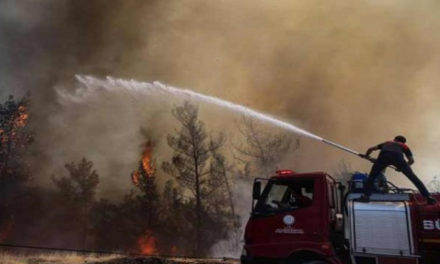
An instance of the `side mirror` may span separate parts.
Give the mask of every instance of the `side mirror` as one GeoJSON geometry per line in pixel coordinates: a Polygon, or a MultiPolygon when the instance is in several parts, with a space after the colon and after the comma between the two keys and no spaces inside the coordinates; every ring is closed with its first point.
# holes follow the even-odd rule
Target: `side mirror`
{"type": "Polygon", "coordinates": [[[339,213],[336,213],[336,224],[335,228],[337,231],[341,231],[345,229],[342,228],[344,227],[344,223],[343,214],[339,213]]]}
{"type": "Polygon", "coordinates": [[[261,182],[259,181],[254,181],[253,188],[253,196],[252,196],[254,200],[258,200],[260,198],[261,192],[261,182]]]}

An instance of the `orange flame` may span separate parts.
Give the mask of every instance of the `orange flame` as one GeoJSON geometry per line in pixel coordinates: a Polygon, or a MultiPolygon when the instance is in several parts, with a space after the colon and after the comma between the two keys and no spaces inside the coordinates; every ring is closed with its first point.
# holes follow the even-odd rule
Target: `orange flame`
{"type": "Polygon", "coordinates": [[[5,131],[2,129],[0,129],[0,133],[1,143],[5,143],[9,140],[8,139],[7,135],[5,135],[5,131]]]}
{"type": "Polygon", "coordinates": [[[27,111],[26,107],[22,105],[21,104],[18,108],[19,115],[15,121],[15,126],[18,127],[23,127],[25,126],[27,121],[29,117],[29,114],[25,111],[27,111]]]}
{"type": "Polygon", "coordinates": [[[138,242],[139,251],[143,254],[148,255],[157,255],[158,253],[158,251],[156,247],[156,243],[157,239],[153,236],[152,237],[151,231],[146,231],[145,235],[139,238],[137,242],[138,242]]]}
{"type": "Polygon", "coordinates": [[[153,144],[149,139],[144,145],[144,150],[143,150],[141,163],[142,165],[142,171],[137,170],[133,172],[131,176],[132,180],[135,185],[138,185],[140,181],[141,175],[145,175],[145,177],[153,177],[156,168],[155,167],[152,160],[153,144]]]}
{"type": "Polygon", "coordinates": [[[132,173],[131,178],[132,176],[132,181],[136,186],[139,185],[140,177],[140,175],[138,171],[136,171],[132,173]]]}
{"type": "Polygon", "coordinates": [[[151,177],[155,172],[155,168],[153,164],[152,163],[152,157],[153,145],[151,141],[150,140],[146,142],[144,146],[144,150],[142,156],[142,164],[143,168],[148,176],[151,177]]]}
{"type": "Polygon", "coordinates": [[[29,115],[25,106],[21,105],[18,108],[17,114],[11,122],[9,129],[5,131],[4,129],[0,129],[0,142],[5,143],[11,140],[15,141],[17,138],[17,130],[26,126],[29,116],[29,115]]]}

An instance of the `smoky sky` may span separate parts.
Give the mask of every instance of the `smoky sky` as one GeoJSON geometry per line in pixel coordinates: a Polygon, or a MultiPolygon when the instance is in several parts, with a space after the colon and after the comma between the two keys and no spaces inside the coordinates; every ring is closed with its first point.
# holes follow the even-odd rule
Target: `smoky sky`
{"type": "MultiPolygon", "coordinates": [[[[405,135],[416,159],[415,169],[425,182],[439,173],[436,164],[440,147],[438,115],[440,111],[438,81],[440,42],[439,29],[440,21],[438,1],[381,0],[359,1],[223,0],[215,1],[192,0],[188,1],[82,0],[0,0],[0,96],[4,98],[11,93],[19,96],[29,90],[32,94],[33,126],[37,134],[32,159],[39,177],[47,177],[65,162],[85,156],[90,157],[101,174],[109,175],[107,181],[113,181],[136,164],[142,139],[138,131],[141,126],[154,130],[159,141],[165,132],[173,131],[173,125],[168,123],[170,107],[176,102],[165,104],[143,102],[118,94],[92,98],[88,105],[64,105],[58,98],[56,89],[73,90],[77,88],[74,77],[76,73],[162,82],[230,100],[288,120],[319,135],[360,151],[400,134],[405,135]]],[[[301,171],[320,170],[333,171],[340,160],[346,160],[359,170],[368,170],[369,164],[340,151],[304,138],[301,148],[283,161],[284,165],[301,171]]],[[[201,117],[211,121],[213,128],[226,127],[229,133],[234,134],[234,125],[226,113],[201,105],[201,117]]],[[[396,174],[390,179],[397,180],[401,178],[396,174]]]]}

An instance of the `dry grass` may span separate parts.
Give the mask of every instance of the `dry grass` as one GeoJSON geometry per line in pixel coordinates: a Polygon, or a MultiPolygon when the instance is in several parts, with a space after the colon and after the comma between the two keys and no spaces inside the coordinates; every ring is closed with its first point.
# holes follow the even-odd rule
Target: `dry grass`
{"type": "Polygon", "coordinates": [[[151,257],[130,257],[119,255],[114,255],[100,256],[92,254],[87,255],[70,253],[54,253],[46,254],[24,255],[0,252],[0,264],[96,264],[100,263],[105,264],[179,264],[185,264],[189,263],[194,264],[239,264],[237,260],[206,259],[196,259],[174,258],[166,259],[151,257]]]}
{"type": "Polygon", "coordinates": [[[184,264],[188,263],[195,264],[238,264],[239,262],[238,260],[230,259],[193,259],[175,258],[171,258],[168,260],[172,263],[179,264],[184,264]]]}
{"type": "Polygon", "coordinates": [[[4,253],[0,253],[0,264],[74,264],[97,263],[104,263],[113,259],[122,257],[117,255],[107,256],[87,255],[79,254],[67,253],[69,254],[63,253],[39,254],[37,255],[23,255],[4,253]]]}

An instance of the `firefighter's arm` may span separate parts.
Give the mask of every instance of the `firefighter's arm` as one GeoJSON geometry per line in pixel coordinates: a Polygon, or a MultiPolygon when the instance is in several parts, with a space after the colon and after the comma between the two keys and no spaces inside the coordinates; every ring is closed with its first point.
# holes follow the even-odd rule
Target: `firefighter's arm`
{"type": "Polygon", "coordinates": [[[412,165],[414,162],[414,158],[411,156],[407,156],[408,161],[408,165],[412,165]]]}
{"type": "Polygon", "coordinates": [[[413,155],[411,151],[408,147],[403,150],[403,151],[408,161],[408,165],[412,165],[414,162],[414,160],[413,155]]]}
{"type": "Polygon", "coordinates": [[[380,145],[376,145],[378,146],[371,147],[366,151],[365,156],[368,157],[369,157],[369,156],[372,152],[380,149],[381,148],[380,145]]]}

